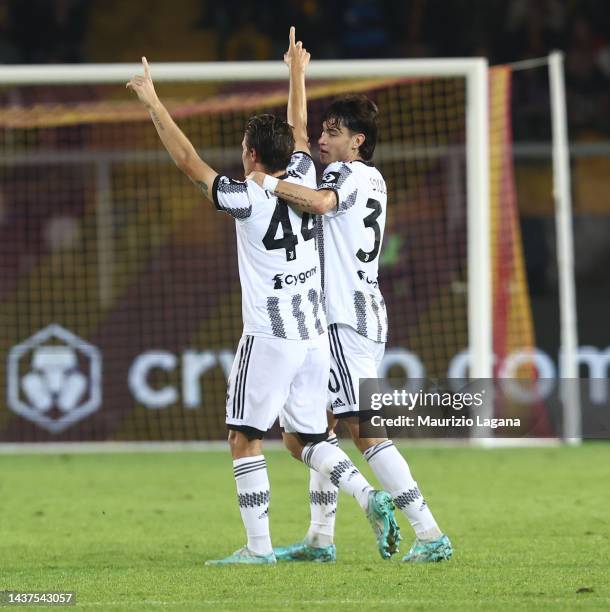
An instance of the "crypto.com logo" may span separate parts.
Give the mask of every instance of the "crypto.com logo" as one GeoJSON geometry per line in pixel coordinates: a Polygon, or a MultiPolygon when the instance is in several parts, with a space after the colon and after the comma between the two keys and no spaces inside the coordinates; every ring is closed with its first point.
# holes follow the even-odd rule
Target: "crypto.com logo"
{"type": "Polygon", "coordinates": [[[51,324],[11,349],[8,358],[8,405],[17,414],[37,424],[52,433],[58,433],[97,410],[101,403],[101,359],[98,349],[57,324],[51,324]]]}

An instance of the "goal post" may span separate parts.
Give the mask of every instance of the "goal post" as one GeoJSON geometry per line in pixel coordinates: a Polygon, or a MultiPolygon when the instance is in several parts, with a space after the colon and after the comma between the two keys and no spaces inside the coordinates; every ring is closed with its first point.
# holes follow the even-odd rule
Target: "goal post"
{"type": "Polygon", "coordinates": [[[564,440],[569,444],[576,445],[582,441],[578,356],[578,340],[574,256],[569,148],[567,129],[567,116],[563,61],[563,53],[555,51],[548,57],[551,107],[552,131],[553,193],[554,198],[557,252],[557,267],[559,280],[560,344],[559,372],[561,382],[563,402],[564,440]]]}

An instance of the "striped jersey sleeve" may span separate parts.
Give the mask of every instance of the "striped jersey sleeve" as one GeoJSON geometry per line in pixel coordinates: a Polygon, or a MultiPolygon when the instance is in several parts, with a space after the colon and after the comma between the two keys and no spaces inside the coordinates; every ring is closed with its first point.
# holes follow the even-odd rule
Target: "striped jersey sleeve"
{"type": "Polygon", "coordinates": [[[213,200],[217,210],[225,212],[238,220],[244,220],[249,218],[252,213],[252,206],[248,194],[247,185],[245,181],[238,181],[225,176],[217,175],[214,181],[212,189],[213,200]]]}
{"type": "Polygon", "coordinates": [[[301,185],[312,188],[315,188],[317,184],[315,166],[312,158],[309,154],[302,151],[298,151],[293,153],[289,164],[286,170],[286,175],[283,180],[292,183],[301,185]]]}
{"type": "Polygon", "coordinates": [[[343,162],[333,162],[325,170],[317,190],[330,190],[334,191],[337,197],[337,207],[325,214],[328,216],[336,216],[344,213],[354,206],[356,202],[358,194],[358,183],[350,166],[343,162]]]}

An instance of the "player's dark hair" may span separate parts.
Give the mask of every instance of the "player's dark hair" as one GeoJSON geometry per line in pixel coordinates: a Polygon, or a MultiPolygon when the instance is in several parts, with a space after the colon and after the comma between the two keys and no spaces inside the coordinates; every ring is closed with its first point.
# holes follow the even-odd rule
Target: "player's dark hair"
{"type": "Polygon", "coordinates": [[[295,144],[292,128],[287,122],[269,113],[250,117],[245,130],[245,143],[248,150],[254,149],[268,172],[273,173],[286,169],[293,153],[295,144]]]}
{"type": "Polygon", "coordinates": [[[323,117],[323,121],[335,126],[342,125],[354,133],[363,133],[366,139],[359,149],[360,156],[365,160],[371,160],[375,149],[377,140],[377,121],[378,109],[376,104],[363,94],[349,94],[336,99],[331,104],[323,117]]]}

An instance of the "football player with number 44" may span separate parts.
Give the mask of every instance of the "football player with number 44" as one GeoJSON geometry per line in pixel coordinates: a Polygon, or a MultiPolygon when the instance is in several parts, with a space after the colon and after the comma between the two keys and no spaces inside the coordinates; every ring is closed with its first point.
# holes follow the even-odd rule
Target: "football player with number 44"
{"type": "MultiPolygon", "coordinates": [[[[276,562],[269,531],[269,513],[270,489],[265,458],[262,452],[262,438],[279,416],[285,444],[293,455],[356,499],[368,518],[375,533],[380,554],[385,558],[396,552],[399,537],[390,494],[373,489],[343,451],[327,442],[327,422],[324,405],[330,360],[327,326],[322,301],[319,257],[315,238],[316,216],[293,210],[266,186],[250,181],[238,181],[220,175],[201,159],[193,146],[175,123],[156,95],[147,62],[143,57],[144,74],[133,77],[127,85],[147,108],[161,140],[176,164],[217,208],[235,218],[244,328],[230,375],[226,407],[226,416],[240,511],[247,534],[247,545],[225,558],[206,562],[215,565],[244,564],[271,564],[276,562]]],[[[258,115],[248,121],[242,143],[242,159],[245,174],[258,170],[272,181],[281,180],[289,184],[316,187],[314,160],[302,149],[303,139],[287,122],[270,115],[258,115]]],[[[289,92],[288,117],[306,114],[304,74],[301,89],[289,92]]],[[[287,57],[299,56],[299,66],[308,60],[307,51],[293,44],[287,57]]]]}
{"type": "MultiPolygon", "coordinates": [[[[326,302],[331,350],[330,392],[331,426],[328,443],[336,445],[338,440],[331,430],[339,417],[345,421],[353,439],[382,485],[392,496],[395,504],[405,514],[416,534],[416,541],[402,560],[409,562],[426,562],[446,560],[452,556],[452,547],[448,537],[441,532],[404,459],[388,438],[359,437],[359,420],[358,387],[360,378],[376,378],[378,367],[384,354],[387,331],[386,307],[378,285],[378,264],[386,217],[387,195],[385,180],[372,161],[377,139],[377,106],[364,95],[347,95],[334,101],[324,115],[321,135],[318,141],[321,161],[326,167],[317,190],[255,172],[248,177],[290,203],[295,210],[314,215],[322,215],[323,227],[319,241],[321,252],[323,294],[326,302]]],[[[310,529],[302,542],[276,549],[277,560],[334,560],[336,553],[333,541],[338,488],[324,474],[312,470],[310,476],[310,529]]],[[[306,115],[294,126],[296,131],[306,131],[306,115]]],[[[291,27],[290,46],[294,46],[294,32],[291,27]]]]}

